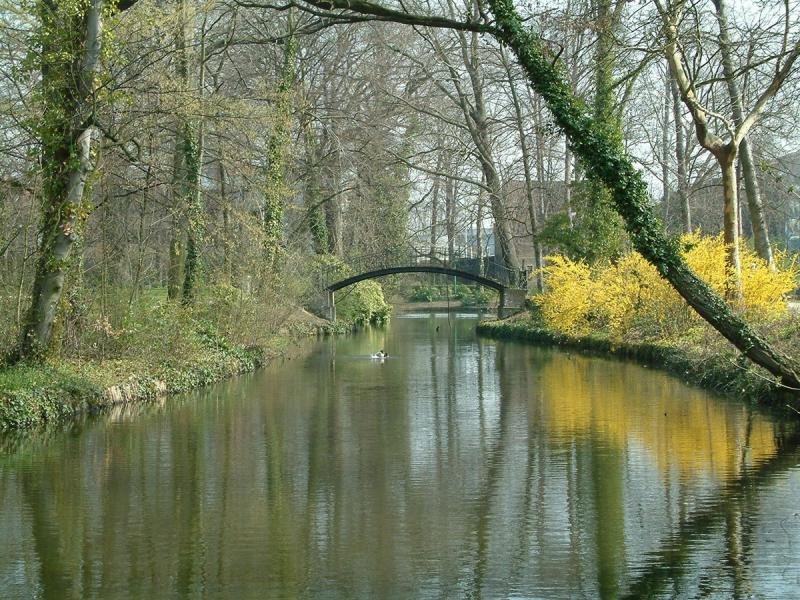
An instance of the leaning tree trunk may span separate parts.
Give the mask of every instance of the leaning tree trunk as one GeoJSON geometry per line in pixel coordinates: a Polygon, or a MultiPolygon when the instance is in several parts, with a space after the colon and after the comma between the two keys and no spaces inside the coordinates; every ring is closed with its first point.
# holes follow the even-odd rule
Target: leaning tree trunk
{"type": "Polygon", "coordinates": [[[92,115],[95,78],[101,52],[103,0],[92,0],[80,11],[61,11],[43,0],[36,5],[40,19],[42,91],[44,112],[40,122],[43,174],[41,238],[31,301],[17,346],[11,357],[12,361],[42,359],[50,347],[56,313],[62,294],[70,253],[78,236],[78,220],[87,177],[91,169],[92,115]]]}
{"type": "Polygon", "coordinates": [[[599,124],[587,114],[559,73],[556,63],[542,40],[532,31],[525,28],[511,0],[488,0],[496,21],[496,37],[511,48],[525,70],[531,85],[545,99],[557,122],[569,138],[574,152],[580,157],[591,175],[605,182],[612,193],[616,209],[623,218],[635,247],[702,317],[752,361],[768,370],[784,384],[793,388],[800,388],[797,364],[789,357],[777,351],[746,324],[708,285],[692,272],[681,255],[678,240],[667,237],[659,220],[653,213],[646,183],[625,151],[618,131],[609,132],[604,124],[599,124]]]}

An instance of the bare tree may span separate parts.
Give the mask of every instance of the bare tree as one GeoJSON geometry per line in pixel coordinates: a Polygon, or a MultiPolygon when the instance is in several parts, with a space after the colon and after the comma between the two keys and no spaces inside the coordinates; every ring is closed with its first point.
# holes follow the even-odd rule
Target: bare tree
{"type": "MultiPolygon", "coordinates": [[[[698,142],[714,156],[721,172],[723,189],[724,240],[728,247],[728,264],[731,274],[728,295],[731,299],[739,299],[741,295],[741,264],[739,248],[739,216],[736,160],[742,143],[753,126],[758,122],[767,106],[791,73],[795,62],[800,54],[800,40],[791,47],[788,36],[789,19],[788,4],[785,19],[787,34],[782,37],[779,50],[774,58],[772,76],[748,114],[739,113],[740,118],[728,119],[710,108],[698,97],[698,85],[688,66],[683,45],[680,38],[679,24],[685,13],[686,5],[684,0],[669,2],[654,0],[662,19],[667,43],[666,52],[671,69],[682,98],[692,117],[698,142]],[[715,124],[719,124],[724,132],[715,133],[715,124]]],[[[728,29],[723,4],[719,2],[717,14],[722,45],[729,46],[727,35],[728,29]]],[[[728,64],[728,93],[738,98],[730,86],[732,65],[728,64]]],[[[769,242],[762,234],[762,245],[769,242]]],[[[729,55],[723,51],[723,61],[729,55]]],[[[756,206],[756,218],[761,213],[756,206]]],[[[765,235],[765,229],[760,233],[765,235]]]]}

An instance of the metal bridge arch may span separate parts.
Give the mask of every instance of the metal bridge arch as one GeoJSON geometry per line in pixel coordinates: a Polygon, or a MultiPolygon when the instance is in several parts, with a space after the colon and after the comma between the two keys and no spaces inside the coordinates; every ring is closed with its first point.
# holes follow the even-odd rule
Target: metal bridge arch
{"type": "Polygon", "coordinates": [[[394,274],[405,273],[438,273],[457,277],[475,282],[479,284],[497,290],[502,296],[508,286],[496,281],[483,276],[468,272],[443,266],[431,265],[412,265],[408,266],[401,266],[381,268],[355,275],[329,285],[326,290],[330,292],[334,292],[343,288],[361,281],[394,274]]]}
{"type": "Polygon", "coordinates": [[[498,314],[502,316],[508,299],[514,305],[521,306],[525,297],[525,290],[487,277],[466,271],[441,265],[430,265],[413,264],[409,265],[387,266],[363,272],[329,284],[324,289],[325,295],[323,312],[331,320],[336,320],[335,292],[358,282],[394,274],[407,273],[437,273],[460,278],[496,290],[499,294],[498,314]]]}

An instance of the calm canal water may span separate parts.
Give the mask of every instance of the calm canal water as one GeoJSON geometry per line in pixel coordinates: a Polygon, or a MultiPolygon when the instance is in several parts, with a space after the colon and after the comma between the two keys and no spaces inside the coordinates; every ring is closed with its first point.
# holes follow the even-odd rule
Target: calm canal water
{"type": "Polygon", "coordinates": [[[800,452],[795,428],[686,386],[671,377],[638,366],[476,338],[473,315],[411,313],[394,319],[387,328],[320,342],[310,354],[132,415],[122,411],[40,439],[4,440],[0,474],[0,598],[552,598],[683,597],[800,598],[800,452]],[[384,362],[367,358],[382,347],[392,355],[384,362]]]}

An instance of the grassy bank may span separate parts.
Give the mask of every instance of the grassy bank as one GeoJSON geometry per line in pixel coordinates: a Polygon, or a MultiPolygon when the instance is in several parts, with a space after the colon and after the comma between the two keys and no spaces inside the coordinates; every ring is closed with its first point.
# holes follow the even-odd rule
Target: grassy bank
{"type": "Polygon", "coordinates": [[[800,397],[780,387],[767,372],[751,364],[722,339],[714,339],[714,334],[693,340],[686,339],[669,343],[622,341],[597,333],[585,336],[569,335],[553,331],[544,327],[540,320],[528,313],[522,313],[510,318],[498,321],[487,321],[479,324],[478,333],[498,339],[519,340],[539,345],[568,349],[591,355],[610,356],[633,360],[668,371],[684,381],[724,395],[777,407],[785,411],[800,410],[800,397]]]}
{"type": "MultiPolygon", "coordinates": [[[[24,430],[67,419],[79,414],[100,411],[116,405],[142,403],[214,383],[231,376],[254,370],[276,356],[282,356],[295,340],[319,335],[348,333],[361,324],[386,320],[392,308],[385,302],[381,286],[375,282],[361,282],[337,298],[340,318],[333,324],[299,308],[307,291],[292,288],[287,281],[279,281],[250,293],[227,284],[208,285],[198,290],[190,304],[168,301],[165,288],[150,288],[135,294],[124,288],[109,289],[104,299],[82,296],[62,307],[50,359],[43,364],[22,364],[0,367],[0,431],[24,430]]],[[[12,348],[19,334],[18,322],[11,321],[0,327],[0,347],[12,348]]],[[[14,311],[0,302],[0,315],[10,316],[14,311]]]]}
{"type": "Polygon", "coordinates": [[[352,331],[354,324],[345,322],[330,323],[300,311],[289,319],[280,331],[258,345],[231,344],[216,332],[209,330],[183,330],[183,335],[169,356],[152,348],[123,358],[98,359],[94,357],[82,359],[60,357],[41,365],[22,364],[0,369],[0,431],[32,429],[47,424],[61,422],[80,414],[102,411],[119,404],[146,403],[160,397],[177,394],[214,383],[234,375],[252,371],[276,357],[285,355],[288,346],[300,339],[316,335],[339,334],[352,331]]]}
{"type": "Polygon", "coordinates": [[[161,395],[178,393],[219,381],[226,377],[252,370],[265,362],[270,354],[263,349],[251,349],[237,348],[229,350],[211,349],[184,364],[166,364],[156,367],[131,361],[111,360],[100,363],[69,361],[34,366],[18,365],[0,371],[0,430],[27,429],[48,423],[60,421],[77,414],[100,411],[118,404],[150,401],[161,395]]]}

